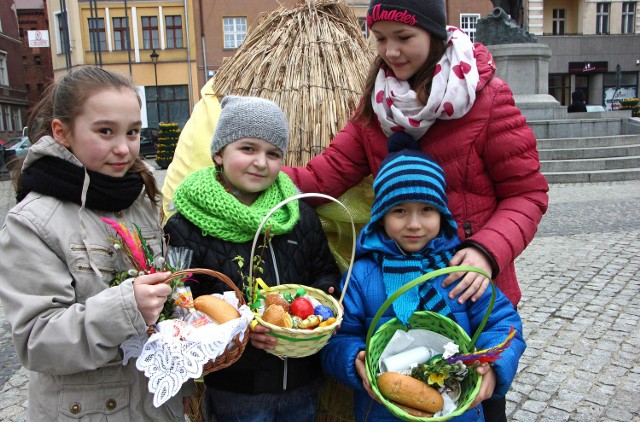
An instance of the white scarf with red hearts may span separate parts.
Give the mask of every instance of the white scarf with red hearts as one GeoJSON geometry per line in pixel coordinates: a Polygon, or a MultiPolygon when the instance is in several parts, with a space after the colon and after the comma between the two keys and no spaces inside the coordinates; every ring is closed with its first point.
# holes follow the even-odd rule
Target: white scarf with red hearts
{"type": "Polygon", "coordinates": [[[379,69],[372,95],[372,105],[384,133],[388,136],[395,132],[404,131],[408,133],[415,139],[420,139],[437,119],[456,119],[465,115],[473,106],[476,96],[476,90],[479,80],[479,75],[476,63],[473,44],[467,35],[458,28],[447,26],[447,49],[436,67],[430,94],[426,105],[421,103],[407,81],[397,79],[392,71],[385,65],[379,69]]]}

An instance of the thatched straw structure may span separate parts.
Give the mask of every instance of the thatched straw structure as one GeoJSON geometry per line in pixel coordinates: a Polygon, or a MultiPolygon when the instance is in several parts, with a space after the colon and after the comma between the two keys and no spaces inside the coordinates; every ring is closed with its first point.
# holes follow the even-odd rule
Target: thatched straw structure
{"type": "Polygon", "coordinates": [[[362,33],[356,18],[344,0],[302,0],[299,4],[289,9],[282,7],[275,11],[263,15],[249,33],[238,51],[220,67],[215,78],[213,90],[219,96],[230,94],[261,97],[272,100],[281,106],[290,123],[290,142],[286,165],[304,165],[314,156],[321,152],[344,126],[357,105],[367,71],[373,58],[373,53],[362,33]]]}

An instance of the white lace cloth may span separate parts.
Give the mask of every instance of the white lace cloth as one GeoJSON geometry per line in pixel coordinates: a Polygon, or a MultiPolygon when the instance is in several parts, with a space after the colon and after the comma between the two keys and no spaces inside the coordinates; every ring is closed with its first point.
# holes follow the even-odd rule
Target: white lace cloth
{"type": "MultiPolygon", "coordinates": [[[[232,341],[236,335],[240,335],[240,340],[244,339],[244,334],[254,315],[247,305],[243,305],[238,309],[241,317],[220,325],[213,323],[196,328],[178,319],[173,319],[160,322],[154,327],[156,332],[150,336],[143,334],[129,339],[121,345],[124,353],[123,364],[127,364],[130,358],[137,358],[136,366],[149,379],[148,386],[150,392],[154,394],[153,404],[158,407],[177,394],[184,382],[191,378],[198,378],[202,375],[203,365],[210,360],[214,360],[229,348],[235,347],[232,341]]],[[[226,292],[225,295],[215,295],[237,307],[238,301],[233,292],[226,292]]]]}

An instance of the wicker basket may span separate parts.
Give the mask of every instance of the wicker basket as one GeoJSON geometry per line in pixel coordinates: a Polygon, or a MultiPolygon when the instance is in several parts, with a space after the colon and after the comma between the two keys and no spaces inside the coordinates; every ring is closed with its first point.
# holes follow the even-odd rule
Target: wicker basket
{"type": "MultiPolygon", "coordinates": [[[[206,363],[203,367],[203,376],[215,371],[228,367],[237,361],[243,353],[249,338],[249,326],[240,340],[241,334],[236,335],[225,351],[214,360],[206,363]]],[[[203,274],[211,276],[220,280],[230,287],[234,292],[239,302],[239,307],[246,304],[246,302],[242,293],[231,279],[225,275],[219,272],[213,270],[201,268],[194,268],[173,272],[165,282],[178,277],[188,276],[194,274],[203,274]]]]}
{"type": "Polygon", "coordinates": [[[425,274],[404,285],[386,300],[373,318],[366,337],[366,369],[371,388],[384,406],[395,416],[405,421],[426,422],[445,421],[464,413],[472,402],[480,389],[481,378],[475,370],[470,370],[467,375],[461,383],[461,393],[456,410],[448,415],[430,418],[417,417],[409,414],[389,401],[381,394],[377,385],[378,363],[384,349],[397,330],[422,329],[429,330],[448,337],[458,345],[461,353],[467,353],[475,350],[475,343],[485,326],[494,305],[496,292],[493,282],[489,276],[481,270],[474,267],[459,266],[445,268],[425,274]],[[415,286],[438,276],[455,272],[476,272],[482,274],[491,281],[492,295],[490,303],[483,319],[471,339],[463,329],[452,320],[437,313],[426,311],[418,311],[413,313],[408,322],[408,327],[401,323],[397,318],[393,318],[374,330],[386,310],[401,295],[415,286]]]}
{"type": "MultiPolygon", "coordinates": [[[[321,194],[306,193],[293,196],[282,201],[267,213],[259,227],[254,238],[250,257],[254,256],[257,243],[262,230],[271,215],[284,205],[291,201],[308,197],[318,197],[330,200],[342,206],[349,216],[351,221],[353,241],[352,254],[345,281],[343,290],[339,300],[318,289],[298,284],[284,284],[271,287],[260,292],[264,295],[274,293],[282,294],[287,293],[295,294],[298,288],[304,288],[307,294],[318,300],[322,304],[328,306],[333,312],[337,320],[332,324],[325,327],[319,327],[310,330],[302,329],[285,328],[265,322],[260,315],[256,314],[257,322],[270,330],[269,334],[277,338],[275,349],[266,350],[270,353],[282,357],[305,357],[316,353],[326,344],[342,321],[343,315],[342,302],[350,279],[355,253],[356,238],[355,225],[346,206],[333,197],[321,194]]],[[[249,280],[253,280],[253,266],[249,265],[249,280]]]]}

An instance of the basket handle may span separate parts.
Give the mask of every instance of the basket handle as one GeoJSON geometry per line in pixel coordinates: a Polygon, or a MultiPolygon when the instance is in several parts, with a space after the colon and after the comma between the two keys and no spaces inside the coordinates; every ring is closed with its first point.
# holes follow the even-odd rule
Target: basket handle
{"type": "Polygon", "coordinates": [[[203,274],[211,276],[216,278],[222,281],[234,291],[236,295],[239,300],[240,305],[247,304],[242,293],[232,280],[224,274],[217,271],[204,268],[194,268],[192,269],[187,269],[174,272],[166,279],[162,282],[167,283],[171,280],[178,277],[187,276],[194,274],[203,274]]]}
{"type": "Polygon", "coordinates": [[[366,340],[366,350],[369,350],[370,340],[379,321],[389,306],[399,297],[407,291],[416,286],[431,279],[439,276],[456,272],[476,272],[486,277],[491,283],[492,293],[489,305],[485,314],[480,324],[476,330],[470,342],[469,347],[470,351],[474,349],[477,339],[483,330],[489,317],[494,305],[496,296],[496,288],[490,276],[482,270],[478,268],[470,266],[452,266],[433,271],[422,275],[407,283],[401,287],[385,300],[375,315],[368,329],[366,340]]]}
{"type": "Polygon", "coordinates": [[[294,200],[310,197],[318,197],[330,200],[338,204],[346,211],[351,223],[353,243],[351,256],[346,278],[339,302],[341,305],[348,286],[351,275],[355,257],[356,243],[356,233],[354,221],[347,207],[340,201],[330,196],[317,193],[301,193],[285,199],[271,209],[266,215],[259,226],[254,237],[250,255],[251,263],[249,266],[249,280],[253,280],[253,258],[256,246],[263,227],[271,216],[280,208],[286,204],[294,200]]]}

